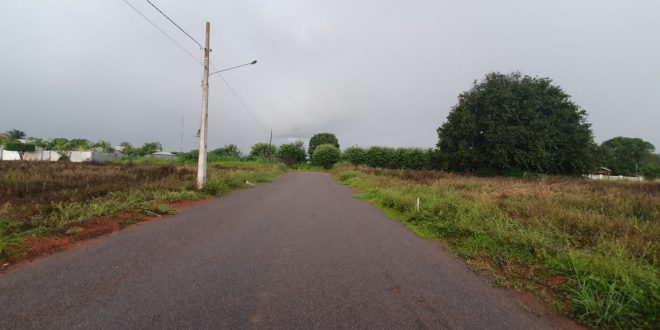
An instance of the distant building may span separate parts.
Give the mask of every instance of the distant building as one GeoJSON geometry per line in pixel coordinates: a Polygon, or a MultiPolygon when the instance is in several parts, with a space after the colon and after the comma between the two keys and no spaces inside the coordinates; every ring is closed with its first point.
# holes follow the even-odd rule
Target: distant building
{"type": "Polygon", "coordinates": [[[172,153],[168,152],[161,151],[159,152],[155,152],[151,154],[151,157],[159,159],[175,159],[176,157],[176,155],[172,153]]]}
{"type": "Polygon", "coordinates": [[[599,175],[607,175],[607,176],[611,175],[612,171],[609,169],[605,167],[599,167],[595,172],[594,174],[599,175]]]}

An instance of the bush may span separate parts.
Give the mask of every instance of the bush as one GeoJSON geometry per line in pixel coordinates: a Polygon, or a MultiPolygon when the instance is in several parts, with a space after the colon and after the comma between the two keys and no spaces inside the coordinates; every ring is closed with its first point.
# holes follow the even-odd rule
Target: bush
{"type": "Polygon", "coordinates": [[[356,166],[362,165],[366,164],[366,150],[357,146],[353,146],[346,149],[342,155],[343,160],[347,161],[356,166]]]}
{"type": "Polygon", "coordinates": [[[318,146],[317,146],[312,156],[312,163],[315,165],[321,166],[326,169],[330,169],[336,163],[340,160],[341,156],[340,150],[332,144],[323,144],[318,146]]]}
{"type": "Polygon", "coordinates": [[[364,155],[364,163],[371,167],[397,169],[413,169],[418,170],[431,168],[430,163],[431,155],[429,151],[417,148],[399,148],[379,147],[375,146],[369,148],[364,155]]]}
{"type": "Polygon", "coordinates": [[[242,153],[237,145],[231,144],[229,145],[225,145],[224,147],[215,149],[208,153],[209,156],[215,156],[220,159],[235,160],[242,158],[242,153]]]}
{"type": "Polygon", "coordinates": [[[277,149],[276,157],[289,166],[293,166],[306,160],[306,153],[304,148],[304,144],[301,140],[296,142],[282,145],[277,149]]]}
{"type": "Polygon", "coordinates": [[[250,152],[249,157],[253,159],[271,159],[276,153],[277,148],[269,143],[258,143],[253,145],[250,152]]]}
{"type": "Polygon", "coordinates": [[[324,144],[329,144],[333,145],[337,148],[341,147],[340,146],[338,140],[334,134],[330,133],[317,133],[310,139],[309,144],[308,152],[310,157],[312,157],[315,150],[317,146],[324,144]]]}

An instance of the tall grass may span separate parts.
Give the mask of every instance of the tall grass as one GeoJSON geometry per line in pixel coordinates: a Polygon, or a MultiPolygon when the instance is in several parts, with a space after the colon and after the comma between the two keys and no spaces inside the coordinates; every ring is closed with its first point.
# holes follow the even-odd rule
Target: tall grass
{"type": "Polygon", "coordinates": [[[529,289],[537,292],[559,310],[588,325],[601,328],[657,328],[660,308],[660,282],[658,278],[658,250],[660,239],[660,183],[595,182],[565,178],[539,178],[529,179],[468,177],[437,172],[383,170],[338,168],[332,172],[338,180],[362,191],[360,197],[381,207],[421,236],[443,240],[450,251],[486,268],[494,274],[498,284],[529,289]],[[416,198],[420,198],[420,211],[415,210],[416,198]]]}
{"type": "Polygon", "coordinates": [[[216,163],[209,166],[206,190],[200,191],[195,190],[196,167],[183,165],[145,164],[89,164],[61,162],[22,162],[0,162],[0,259],[16,259],[25,255],[23,240],[29,235],[65,235],[74,227],[93,219],[126,211],[138,211],[149,215],[160,214],[170,214],[176,211],[167,203],[182,200],[198,199],[206,195],[221,195],[230,191],[256,183],[269,181],[287,169],[281,164],[249,162],[236,162],[216,163]]]}

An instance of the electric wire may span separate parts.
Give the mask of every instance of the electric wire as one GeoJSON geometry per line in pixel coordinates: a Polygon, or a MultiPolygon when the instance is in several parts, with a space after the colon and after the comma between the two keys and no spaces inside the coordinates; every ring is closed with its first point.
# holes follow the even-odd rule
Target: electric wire
{"type": "MultiPolygon", "coordinates": [[[[122,0],[122,1],[149,23],[194,60],[196,62],[204,67],[204,63],[192,54],[176,41],[168,34],[159,27],[129,2],[126,0],[122,0]]],[[[224,83],[236,99],[241,106],[253,119],[262,129],[267,130],[266,128],[259,120],[250,109],[221,73],[218,74],[224,83]]],[[[218,70],[214,63],[209,60],[209,64],[214,70],[218,70]]],[[[147,1],[166,17],[170,19],[156,7],[148,0],[147,1]]],[[[179,27],[186,34],[192,39],[188,34],[179,27]]],[[[173,21],[171,22],[176,25],[173,21]]]]}
{"type": "Polygon", "coordinates": [[[259,120],[236,92],[221,73],[218,74],[222,80],[237,100],[244,110],[250,114],[250,115],[255,121],[262,129],[267,130],[267,129],[259,120]]]}
{"type": "Polygon", "coordinates": [[[129,2],[126,0],[122,0],[122,1],[148,22],[161,33],[177,46],[184,52],[191,57],[194,61],[203,66],[203,63],[199,60],[192,54],[163,30],[159,27],[152,21],[148,18],[141,12],[129,2]]]}
{"type": "Polygon", "coordinates": [[[176,23],[168,16],[155,5],[149,0],[146,0],[146,1],[174,25],[194,42],[198,45],[200,49],[201,49],[205,48],[194,38],[176,23]]]}

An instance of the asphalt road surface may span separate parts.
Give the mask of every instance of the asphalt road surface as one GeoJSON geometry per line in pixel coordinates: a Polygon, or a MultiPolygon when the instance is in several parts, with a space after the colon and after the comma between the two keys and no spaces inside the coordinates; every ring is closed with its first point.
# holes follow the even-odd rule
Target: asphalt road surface
{"type": "Polygon", "coordinates": [[[181,328],[282,329],[319,328],[323,329],[364,328],[411,329],[415,328],[510,329],[536,329],[565,327],[561,318],[529,309],[509,290],[492,288],[483,277],[472,272],[460,261],[443,250],[438,243],[418,238],[399,223],[388,218],[368,204],[352,198],[353,191],[336,183],[325,173],[290,173],[282,176],[274,182],[239,191],[189,209],[178,215],[158,221],[145,223],[66,251],[18,267],[0,275],[0,329],[40,328],[45,329],[149,329],[181,328]]]}

